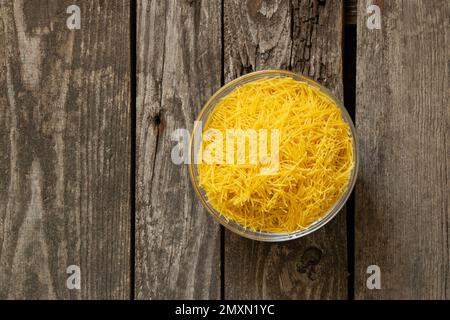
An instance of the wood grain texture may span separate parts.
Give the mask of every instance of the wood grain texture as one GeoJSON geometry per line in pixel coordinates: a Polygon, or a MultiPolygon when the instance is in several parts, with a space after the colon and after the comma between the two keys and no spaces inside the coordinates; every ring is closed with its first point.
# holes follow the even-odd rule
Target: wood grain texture
{"type": "Polygon", "coordinates": [[[138,2],[137,59],[137,132],[136,243],[136,299],[220,298],[220,228],[208,215],[197,200],[189,180],[187,165],[175,165],[171,159],[171,150],[177,143],[170,138],[175,129],[185,128],[191,131],[196,117],[206,100],[220,87],[221,69],[221,4],[219,0],[183,1],[172,0],[168,1],[142,0],[138,2]]]}
{"type": "Polygon", "coordinates": [[[376,2],[382,10],[382,30],[369,30],[366,26],[367,15],[366,7],[373,2],[360,0],[358,16],[358,51],[356,123],[360,139],[361,166],[356,195],[356,275],[355,294],[358,299],[450,299],[449,246],[449,154],[450,28],[450,2],[446,0],[432,1],[402,0],[380,1],[376,2]],[[367,266],[377,264],[381,269],[381,290],[370,290],[366,288],[367,266]]]}
{"type": "Polygon", "coordinates": [[[13,1],[1,0],[0,5],[0,268],[0,298],[25,299],[129,298],[130,224],[129,195],[130,177],[129,39],[129,3],[121,1],[13,1]],[[75,3],[81,7],[81,29],[71,31],[66,26],[66,7],[75,3]],[[81,266],[81,290],[68,290],[66,286],[66,268],[73,264],[81,266]]]}
{"type": "MultiPolygon", "coordinates": [[[[342,43],[343,3],[339,1],[316,1],[312,0],[286,1],[249,0],[244,3],[237,0],[224,0],[224,19],[225,79],[229,81],[247,72],[264,69],[288,69],[313,77],[332,90],[341,99],[343,94],[342,73],[342,43]]],[[[271,244],[247,240],[227,231],[225,237],[225,299],[347,299],[346,213],[344,209],[330,223],[320,230],[304,238],[284,243],[271,244]]]]}

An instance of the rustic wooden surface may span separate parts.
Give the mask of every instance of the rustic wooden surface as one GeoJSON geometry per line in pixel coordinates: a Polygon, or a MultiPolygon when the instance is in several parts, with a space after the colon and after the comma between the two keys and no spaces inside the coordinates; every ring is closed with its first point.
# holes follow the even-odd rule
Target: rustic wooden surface
{"type": "Polygon", "coordinates": [[[0,0],[0,298],[67,299],[92,298],[146,299],[193,298],[216,299],[348,299],[389,299],[427,298],[450,299],[449,198],[448,152],[450,72],[450,3],[446,0],[359,0],[356,13],[356,0],[205,0],[55,1],[0,0]],[[344,39],[344,24],[355,24],[357,15],[357,50],[356,124],[360,139],[361,168],[355,196],[356,212],[343,210],[326,227],[302,239],[275,244],[250,241],[225,231],[203,210],[190,185],[187,166],[171,163],[172,133],[176,128],[190,129],[203,104],[221,85],[243,74],[259,69],[289,69],[315,78],[343,98],[343,69],[343,64],[356,58],[342,55],[353,51],[351,39],[344,39]],[[382,10],[382,30],[369,30],[366,26],[368,4],[378,4],[382,10]],[[71,30],[66,27],[66,8],[73,3],[81,7],[81,30],[71,30]],[[81,290],[68,290],[66,268],[73,264],[81,266],[81,290]],[[378,265],[381,269],[381,290],[367,290],[367,266],[378,265]]]}
{"type": "MultiPolygon", "coordinates": [[[[225,54],[224,58],[225,80],[228,81],[247,72],[263,69],[287,69],[311,76],[333,90],[336,95],[341,98],[343,94],[342,71],[342,33],[343,6],[341,1],[329,1],[325,3],[307,0],[293,1],[246,1],[245,7],[239,0],[224,0],[224,42],[225,54]]],[[[284,243],[265,243],[248,240],[226,231],[225,236],[225,299],[347,299],[346,213],[344,209],[324,228],[307,237],[284,243]]]]}
{"type": "Polygon", "coordinates": [[[449,101],[450,77],[450,2],[446,0],[435,1],[397,0],[376,2],[382,10],[382,30],[369,30],[366,26],[366,7],[373,2],[360,0],[358,16],[358,54],[356,122],[360,139],[361,165],[356,194],[356,276],[355,293],[357,299],[450,299],[449,198],[449,126],[450,106],[449,101]],[[370,290],[366,289],[367,267],[374,264],[381,268],[381,290],[370,290]]]}
{"type": "Polygon", "coordinates": [[[160,299],[164,298],[183,299],[191,298],[220,299],[221,260],[220,249],[220,227],[206,213],[191,187],[186,165],[174,165],[171,159],[171,151],[175,143],[171,138],[171,133],[178,128],[192,129],[194,121],[202,106],[221,84],[221,4],[219,0],[185,1],[157,1],[144,0],[138,1],[137,60],[137,135],[136,238],[136,299],[160,299]]]}
{"type": "Polygon", "coordinates": [[[0,5],[0,262],[0,299],[109,298],[130,298],[130,226],[129,193],[130,180],[129,35],[129,3],[121,1],[77,1],[82,13],[82,29],[70,31],[66,26],[66,8],[75,1],[11,1],[1,0],[0,5]],[[81,266],[81,290],[68,290],[66,268],[73,264],[81,266]]]}

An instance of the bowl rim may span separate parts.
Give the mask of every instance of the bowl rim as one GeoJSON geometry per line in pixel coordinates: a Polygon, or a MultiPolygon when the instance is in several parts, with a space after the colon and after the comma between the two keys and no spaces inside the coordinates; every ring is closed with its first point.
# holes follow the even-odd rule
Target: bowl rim
{"type": "Polygon", "coordinates": [[[301,74],[285,70],[269,69],[271,70],[260,70],[243,75],[227,83],[218,89],[206,102],[196,118],[196,122],[190,136],[188,155],[190,160],[188,166],[191,183],[195,191],[196,195],[208,213],[218,222],[223,226],[232,232],[249,239],[267,242],[279,242],[296,239],[307,235],[321,228],[334,218],[341,210],[350,196],[356,183],[359,167],[359,153],[358,151],[359,143],[355,125],[343,103],[327,88],[311,78],[301,74]],[[349,126],[351,131],[354,165],[350,175],[348,185],[346,190],[322,217],[311,224],[307,228],[285,233],[277,233],[256,231],[246,228],[217,211],[208,201],[207,196],[202,194],[199,184],[194,172],[194,167],[198,165],[194,163],[194,155],[192,151],[194,146],[194,136],[197,129],[198,131],[198,121],[202,120],[206,112],[211,108],[211,113],[215,107],[211,105],[218,97],[231,88],[233,90],[241,85],[248,83],[254,77],[256,81],[265,75],[273,78],[280,77],[290,77],[298,81],[303,81],[317,88],[323,93],[334,101],[341,111],[342,116],[349,126]]]}

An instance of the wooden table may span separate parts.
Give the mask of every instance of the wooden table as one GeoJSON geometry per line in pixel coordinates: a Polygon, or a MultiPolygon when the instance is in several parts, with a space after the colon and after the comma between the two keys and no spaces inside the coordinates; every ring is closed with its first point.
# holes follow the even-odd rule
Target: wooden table
{"type": "Polygon", "coordinates": [[[201,298],[210,299],[317,299],[450,298],[449,174],[450,6],[449,0],[365,0],[344,2],[337,0],[165,0],[109,1],[79,0],[0,0],[0,298],[117,299],[201,298]],[[243,74],[260,69],[289,69],[315,78],[344,100],[357,125],[361,163],[356,190],[344,210],[327,226],[307,237],[284,243],[264,243],[247,240],[224,230],[207,215],[192,190],[186,166],[171,162],[172,133],[177,127],[190,129],[204,102],[223,84],[243,74]],[[70,264],[81,267],[81,290],[67,288],[67,268],[70,264]],[[68,5],[80,6],[81,29],[69,30],[66,24],[68,5]],[[370,290],[366,285],[369,265],[378,265],[381,272],[381,289],[370,290]],[[382,29],[368,29],[368,5],[375,4],[381,9],[382,29]]]}

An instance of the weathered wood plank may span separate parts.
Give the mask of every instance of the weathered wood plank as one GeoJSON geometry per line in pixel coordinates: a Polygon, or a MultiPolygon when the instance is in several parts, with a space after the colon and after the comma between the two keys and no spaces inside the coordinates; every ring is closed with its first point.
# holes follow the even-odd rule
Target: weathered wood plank
{"type": "Polygon", "coordinates": [[[136,243],[136,299],[220,298],[220,230],[218,225],[208,216],[197,199],[191,186],[186,165],[175,165],[171,159],[171,150],[175,143],[171,139],[171,135],[176,128],[192,129],[194,121],[202,106],[213,92],[220,87],[221,68],[221,3],[217,0],[187,1],[164,1],[142,0],[138,2],[137,59],[138,76],[137,101],[137,132],[136,243]]]}
{"type": "Polygon", "coordinates": [[[361,167],[356,194],[356,276],[355,295],[359,299],[450,299],[449,246],[449,125],[450,107],[449,103],[450,15],[450,2],[446,0],[434,1],[407,0],[376,1],[382,11],[382,30],[369,30],[366,26],[367,17],[366,8],[372,1],[360,0],[358,16],[358,53],[356,121],[360,139],[361,167]],[[378,265],[381,270],[381,290],[370,290],[366,288],[367,270],[368,265],[378,265]]]}
{"type": "Polygon", "coordinates": [[[34,299],[97,298],[129,298],[130,224],[129,195],[130,178],[129,37],[129,3],[121,1],[13,1],[1,0],[0,5],[0,268],[0,298],[34,299]],[[66,26],[66,7],[76,3],[81,9],[81,30],[69,30],[66,26]],[[70,265],[78,265],[81,269],[81,290],[68,290],[66,268],[70,265]]]}
{"type": "MultiPolygon", "coordinates": [[[[225,76],[227,82],[247,72],[263,69],[289,69],[313,77],[334,91],[341,99],[343,95],[342,72],[342,42],[343,3],[339,1],[320,2],[311,0],[285,1],[248,0],[244,3],[236,0],[224,0],[224,14],[225,76]]],[[[225,238],[225,299],[253,299],[343,299],[347,298],[346,213],[344,209],[324,228],[304,238],[284,243],[272,244],[246,240],[227,231],[225,238]]]]}

